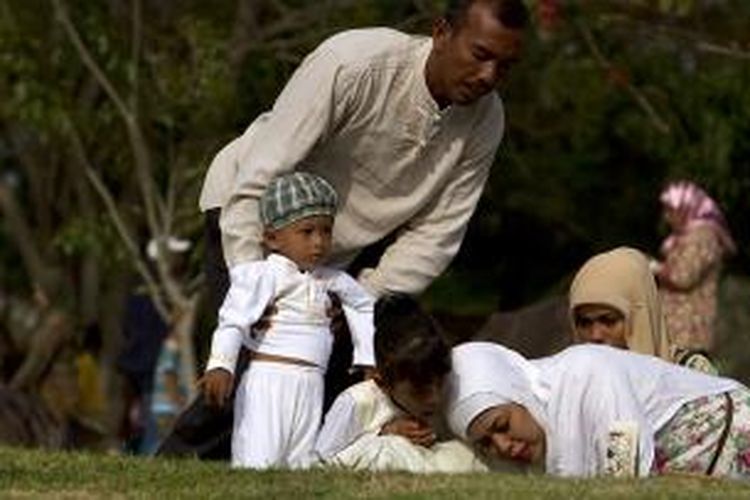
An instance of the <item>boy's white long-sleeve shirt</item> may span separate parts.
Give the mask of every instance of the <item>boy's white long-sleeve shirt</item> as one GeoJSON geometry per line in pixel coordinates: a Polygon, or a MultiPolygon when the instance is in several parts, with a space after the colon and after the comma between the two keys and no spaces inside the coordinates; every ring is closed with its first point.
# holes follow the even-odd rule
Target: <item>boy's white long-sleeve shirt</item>
{"type": "Polygon", "coordinates": [[[368,380],[348,388],[338,396],[325,417],[324,423],[318,435],[315,447],[315,451],[319,458],[325,461],[331,458],[365,434],[378,435],[383,426],[395,418],[407,415],[393,403],[386,393],[381,390],[373,380],[368,380]]]}
{"type": "Polygon", "coordinates": [[[309,171],[327,179],[338,192],[341,203],[334,228],[331,266],[344,268],[362,249],[393,233],[397,236],[374,269],[366,269],[358,278],[376,296],[391,292],[418,294],[443,272],[460,247],[469,220],[479,200],[504,130],[503,105],[494,91],[469,105],[439,109],[425,81],[425,66],[433,45],[429,38],[404,34],[386,27],[346,31],[327,39],[304,60],[276,100],[272,110],[258,117],[243,134],[219,152],[210,166],[199,202],[203,210],[221,207],[221,226],[225,257],[229,267],[262,258],[258,199],[273,177],[295,170],[309,171]]]}
{"type": "MultiPolygon", "coordinates": [[[[456,473],[485,472],[489,469],[474,453],[470,447],[457,440],[440,441],[428,448],[414,444],[404,437],[395,435],[379,435],[383,426],[397,417],[407,416],[372,379],[352,386],[339,395],[326,415],[314,448],[316,457],[324,464],[361,470],[400,470],[418,473],[456,473]]],[[[506,467],[498,470],[513,470],[506,467]]]]}
{"type": "Polygon", "coordinates": [[[329,292],[335,293],[341,300],[343,310],[352,335],[354,366],[374,366],[373,337],[374,333],[373,318],[374,298],[351,277],[343,272],[326,268],[317,268],[309,272],[302,272],[293,261],[279,254],[271,254],[265,260],[243,263],[230,269],[230,289],[219,312],[219,323],[213,335],[211,351],[206,370],[222,368],[234,374],[239,350],[243,344],[252,351],[305,360],[326,369],[333,342],[328,313],[330,302],[329,292]],[[262,332],[254,332],[252,327],[272,303],[276,309],[268,329],[262,332]]]}

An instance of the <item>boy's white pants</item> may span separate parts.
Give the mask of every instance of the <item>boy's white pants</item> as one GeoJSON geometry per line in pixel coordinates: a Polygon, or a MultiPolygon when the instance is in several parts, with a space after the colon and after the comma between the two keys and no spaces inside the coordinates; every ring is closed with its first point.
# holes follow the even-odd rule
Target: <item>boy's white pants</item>
{"type": "Polygon", "coordinates": [[[285,468],[303,468],[309,466],[313,460],[313,449],[321,422],[324,385],[323,372],[320,368],[253,360],[238,385],[235,402],[232,441],[232,466],[261,469],[274,467],[285,468]]]}

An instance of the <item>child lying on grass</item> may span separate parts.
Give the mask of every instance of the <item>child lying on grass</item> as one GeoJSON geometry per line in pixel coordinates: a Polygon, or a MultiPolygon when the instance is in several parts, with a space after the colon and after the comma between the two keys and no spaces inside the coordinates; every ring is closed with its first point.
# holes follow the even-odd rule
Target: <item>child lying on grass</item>
{"type": "Polygon", "coordinates": [[[327,414],[315,446],[316,453],[324,464],[363,470],[402,470],[414,472],[462,472],[487,471],[487,466],[477,458],[470,448],[457,440],[441,441],[438,430],[442,403],[443,383],[450,370],[450,350],[434,320],[422,310],[414,300],[404,296],[393,296],[379,300],[375,309],[375,337],[374,344],[376,368],[373,378],[353,386],[340,394],[327,414]]]}

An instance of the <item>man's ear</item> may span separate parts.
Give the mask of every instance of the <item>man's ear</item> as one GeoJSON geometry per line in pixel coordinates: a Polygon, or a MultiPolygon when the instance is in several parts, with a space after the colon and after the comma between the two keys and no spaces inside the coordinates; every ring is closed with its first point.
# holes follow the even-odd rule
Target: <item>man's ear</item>
{"type": "Polygon", "coordinates": [[[265,229],[263,232],[263,243],[268,251],[275,251],[278,249],[277,240],[277,235],[275,230],[269,229],[265,229]]]}
{"type": "Polygon", "coordinates": [[[447,43],[453,32],[453,28],[446,18],[440,17],[433,22],[432,29],[433,48],[439,51],[443,49],[447,43]]]}

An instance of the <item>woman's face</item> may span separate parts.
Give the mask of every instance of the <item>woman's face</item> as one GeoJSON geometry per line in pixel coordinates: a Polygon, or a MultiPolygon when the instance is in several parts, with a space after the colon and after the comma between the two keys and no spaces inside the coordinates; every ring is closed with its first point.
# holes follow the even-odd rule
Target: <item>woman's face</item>
{"type": "Polygon", "coordinates": [[[576,307],[574,311],[574,326],[576,330],[576,337],[583,342],[602,344],[614,347],[627,349],[627,326],[624,315],[619,311],[611,306],[600,304],[583,304],[576,307]]]}
{"type": "Polygon", "coordinates": [[[493,458],[507,459],[527,463],[539,463],[543,461],[545,454],[546,442],[544,430],[524,407],[513,403],[509,403],[492,407],[479,414],[470,424],[467,432],[469,440],[481,454],[493,458]]]}

